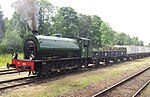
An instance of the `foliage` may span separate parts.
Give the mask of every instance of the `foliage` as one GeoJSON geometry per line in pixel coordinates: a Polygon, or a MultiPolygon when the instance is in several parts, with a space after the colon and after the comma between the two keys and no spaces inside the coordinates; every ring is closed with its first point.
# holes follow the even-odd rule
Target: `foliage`
{"type": "Polygon", "coordinates": [[[21,21],[20,22],[20,17],[15,13],[14,13],[12,18],[9,20],[6,18],[4,19],[5,23],[6,30],[5,35],[2,41],[1,46],[3,46],[3,50],[2,48],[0,53],[9,53],[10,51],[14,51],[21,52],[22,49],[21,48],[22,39],[28,34],[28,28],[26,24],[21,21]]]}
{"type": "Polygon", "coordinates": [[[78,18],[79,16],[79,21],[78,25],[79,31],[78,30],[79,34],[78,32],[79,37],[90,37],[90,32],[93,33],[89,30],[91,29],[92,21],[91,16],[87,15],[79,14],[78,18]]]}
{"type": "Polygon", "coordinates": [[[140,40],[138,45],[140,46],[144,46],[144,42],[141,40],[140,40]]]}
{"type": "MultiPolygon", "coordinates": [[[[102,18],[96,15],[86,15],[77,13],[73,8],[69,7],[61,7],[59,8],[54,6],[47,0],[39,0],[38,3],[40,7],[39,17],[39,21],[40,25],[38,30],[41,35],[52,35],[56,33],[60,33],[64,37],[78,37],[76,36],[90,38],[94,49],[98,49],[103,46],[108,45],[138,45],[143,46],[144,42],[138,39],[138,37],[131,37],[123,32],[117,32],[112,29],[110,25],[102,20],[100,19],[102,18]]],[[[0,54],[3,53],[8,53],[11,51],[21,51],[21,44],[24,37],[30,33],[31,33],[30,29],[26,23],[25,21],[20,20],[20,16],[15,13],[17,12],[14,12],[13,17],[9,20],[6,18],[3,19],[3,13],[4,12],[0,11],[0,54]]]]}
{"type": "Polygon", "coordinates": [[[53,25],[52,25],[51,29],[53,33],[59,33],[63,35],[61,36],[70,37],[74,37],[78,35],[78,16],[74,9],[70,7],[62,7],[58,9],[58,13],[56,13],[55,17],[52,18],[53,25]]]}
{"type": "Polygon", "coordinates": [[[102,21],[100,17],[95,15],[93,16],[91,16],[92,23],[91,24],[90,34],[93,47],[96,48],[100,48],[102,46],[101,41],[102,43],[101,38],[102,34],[101,27],[102,21]]]}
{"type": "MultiPolygon", "coordinates": [[[[2,39],[4,37],[4,33],[5,33],[5,25],[4,25],[4,21],[3,21],[3,12],[0,10],[0,43],[1,43],[2,39]]],[[[1,9],[1,8],[0,8],[1,9]]]]}
{"type": "Polygon", "coordinates": [[[150,43],[146,46],[150,47],[150,43]]]}
{"type": "Polygon", "coordinates": [[[125,34],[126,33],[121,32],[123,33],[115,33],[114,41],[115,45],[131,45],[131,40],[130,36],[125,34]]]}
{"type": "Polygon", "coordinates": [[[112,30],[112,29],[108,23],[102,22],[101,28],[102,34],[102,44],[103,46],[108,45],[113,45],[114,44],[113,39],[114,41],[114,35],[116,32],[112,30]]]}
{"type": "Polygon", "coordinates": [[[43,35],[47,35],[51,34],[51,31],[49,30],[52,22],[51,23],[53,15],[55,10],[55,8],[51,3],[46,0],[40,0],[38,4],[39,4],[40,8],[40,13],[39,11],[40,17],[39,22],[40,24],[39,29],[39,33],[43,35]]]}
{"type": "MultiPolygon", "coordinates": [[[[3,39],[2,45],[5,45],[6,47],[10,47],[10,49],[17,50],[21,49],[20,46],[21,45],[21,39],[20,36],[18,35],[19,32],[16,31],[15,29],[14,31],[11,32],[6,32],[5,38],[3,39]]],[[[9,48],[8,49],[9,49],[9,48]]]]}
{"type": "Polygon", "coordinates": [[[17,32],[21,39],[22,39],[27,35],[29,34],[30,27],[29,29],[29,26],[26,24],[27,23],[22,20],[20,20],[20,16],[15,13],[14,13],[12,18],[8,21],[9,25],[8,23],[8,29],[7,30],[11,32],[12,31],[17,32]],[[11,29],[10,30],[10,28],[11,28],[11,29]]]}
{"type": "Polygon", "coordinates": [[[139,41],[138,37],[132,37],[131,44],[136,45],[138,45],[143,46],[144,44],[144,42],[143,41],[139,41]]]}

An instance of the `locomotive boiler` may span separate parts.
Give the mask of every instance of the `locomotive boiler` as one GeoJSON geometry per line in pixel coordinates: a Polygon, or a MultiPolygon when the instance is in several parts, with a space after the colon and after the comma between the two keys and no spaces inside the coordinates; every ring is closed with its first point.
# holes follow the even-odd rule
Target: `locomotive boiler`
{"type": "Polygon", "coordinates": [[[80,45],[79,45],[77,40],[68,38],[63,38],[60,36],[50,36],[34,35],[29,35],[27,36],[26,36],[23,42],[23,46],[24,56],[25,59],[44,60],[49,59],[64,58],[73,57],[78,57],[82,56],[80,54],[80,45]]]}

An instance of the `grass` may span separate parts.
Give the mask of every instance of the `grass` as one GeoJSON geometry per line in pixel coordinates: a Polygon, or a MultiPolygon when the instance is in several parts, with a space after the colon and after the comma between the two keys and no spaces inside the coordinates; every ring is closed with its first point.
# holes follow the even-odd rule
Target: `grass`
{"type": "MultiPolygon", "coordinates": [[[[8,63],[11,63],[12,55],[13,54],[3,54],[5,55],[0,55],[0,67],[3,66],[4,66],[8,63]]],[[[21,52],[19,55],[19,58],[23,58],[23,54],[21,52]]]]}
{"type": "Polygon", "coordinates": [[[83,89],[88,86],[94,83],[101,81],[109,80],[113,78],[117,78],[119,76],[123,75],[128,72],[131,72],[136,69],[139,68],[146,66],[149,62],[150,64],[150,57],[148,58],[146,58],[137,60],[130,62],[126,62],[121,64],[115,65],[109,67],[96,70],[92,71],[85,72],[80,74],[69,76],[59,79],[52,81],[31,86],[24,88],[17,89],[13,91],[10,91],[9,94],[2,95],[5,97],[5,96],[8,97],[54,97],[62,95],[67,93],[67,95],[71,94],[80,89],[83,89]]]}

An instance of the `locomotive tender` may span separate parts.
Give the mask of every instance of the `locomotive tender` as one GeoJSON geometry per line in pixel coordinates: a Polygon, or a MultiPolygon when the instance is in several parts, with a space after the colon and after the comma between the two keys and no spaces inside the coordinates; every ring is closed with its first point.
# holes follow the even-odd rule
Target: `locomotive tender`
{"type": "Polygon", "coordinates": [[[100,62],[104,62],[107,66],[110,62],[117,63],[118,61],[122,62],[122,61],[134,59],[143,57],[150,56],[150,48],[146,47],[129,46],[115,46],[120,49],[111,49],[100,51],[92,51],[92,47],[90,41],[90,39],[80,37],[68,38],[63,38],[58,34],[54,36],[46,36],[38,35],[38,31],[32,31],[33,34],[29,35],[24,38],[23,45],[24,59],[18,59],[18,54],[15,53],[13,57],[12,62],[11,64],[7,63],[7,68],[11,67],[15,68],[19,71],[29,71],[29,76],[32,71],[32,74],[38,74],[40,77],[53,75],[54,73],[63,71],[72,70],[78,70],[84,67],[89,67],[88,63],[95,64],[96,67],[100,65],[100,62]],[[138,49],[140,51],[137,51],[137,47],[138,49]],[[122,49],[119,48],[124,48],[122,49]]]}

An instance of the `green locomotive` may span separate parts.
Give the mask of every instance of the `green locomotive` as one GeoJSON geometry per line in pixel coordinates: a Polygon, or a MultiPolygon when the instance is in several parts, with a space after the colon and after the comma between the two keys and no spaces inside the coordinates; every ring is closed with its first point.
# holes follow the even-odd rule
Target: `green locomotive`
{"type": "Polygon", "coordinates": [[[41,77],[45,76],[52,75],[52,73],[61,71],[66,70],[68,70],[79,69],[83,67],[87,67],[90,62],[91,64],[92,56],[92,51],[90,43],[90,39],[78,37],[72,38],[62,38],[61,35],[49,36],[38,35],[37,32],[33,31],[31,32],[34,33],[25,37],[23,43],[24,59],[17,59],[17,56],[19,56],[15,54],[13,59],[12,60],[12,64],[7,64],[8,69],[10,67],[16,68],[19,71],[29,71],[29,76],[32,71],[32,74],[37,74],[41,77]]]}

